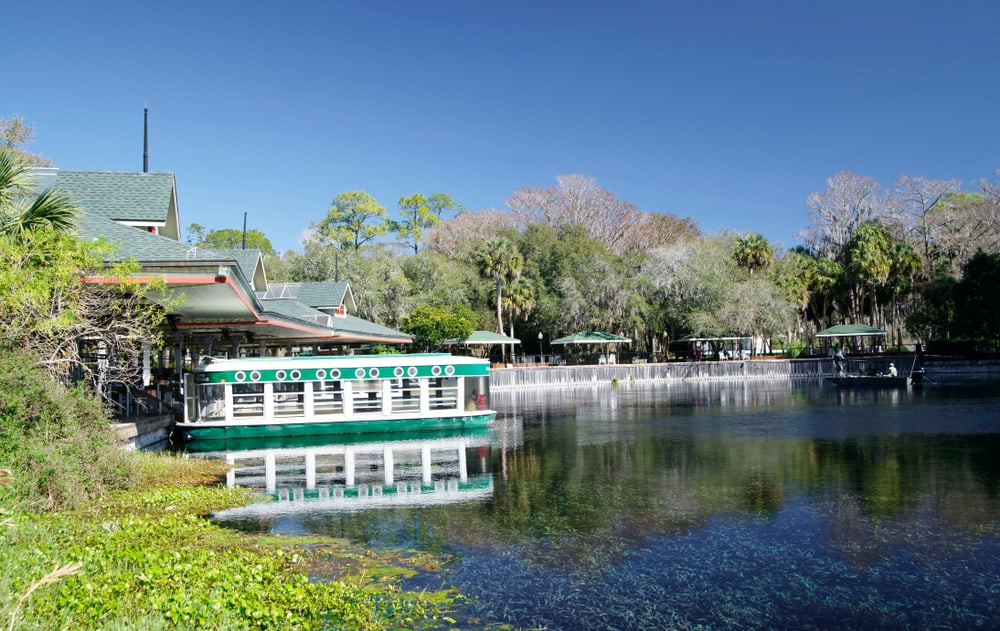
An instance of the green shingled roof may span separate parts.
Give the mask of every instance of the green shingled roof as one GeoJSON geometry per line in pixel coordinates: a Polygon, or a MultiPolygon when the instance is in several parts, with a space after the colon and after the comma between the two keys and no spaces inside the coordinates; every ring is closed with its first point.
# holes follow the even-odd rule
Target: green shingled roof
{"type": "Polygon", "coordinates": [[[175,261],[184,260],[232,260],[233,256],[223,256],[217,251],[199,248],[148,232],[140,228],[129,226],[89,212],[81,212],[76,219],[78,237],[87,240],[92,240],[103,237],[107,241],[115,245],[122,259],[133,257],[141,262],[175,261]]]}
{"type": "Polygon", "coordinates": [[[69,194],[83,209],[95,215],[114,220],[158,223],[167,221],[175,188],[175,181],[172,173],[73,171],[60,169],[57,173],[55,186],[69,194]]]}
{"type": "Polygon", "coordinates": [[[344,281],[329,281],[327,282],[316,282],[302,283],[297,295],[297,300],[314,308],[326,308],[337,307],[343,303],[348,284],[344,281]]]}

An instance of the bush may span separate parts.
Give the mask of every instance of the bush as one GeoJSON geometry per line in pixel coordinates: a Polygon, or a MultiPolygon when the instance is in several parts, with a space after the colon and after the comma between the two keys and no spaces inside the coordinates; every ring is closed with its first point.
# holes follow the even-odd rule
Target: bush
{"type": "Polygon", "coordinates": [[[806,347],[805,343],[800,340],[790,340],[786,346],[786,358],[793,359],[799,357],[805,349],[806,347]]]}
{"type": "Polygon", "coordinates": [[[119,448],[106,406],[96,396],[79,388],[69,389],[55,382],[39,364],[38,359],[25,351],[0,352],[0,468],[10,468],[11,479],[0,491],[29,510],[55,510],[73,507],[83,500],[99,496],[110,489],[127,487],[133,477],[134,462],[131,455],[119,448]]]}

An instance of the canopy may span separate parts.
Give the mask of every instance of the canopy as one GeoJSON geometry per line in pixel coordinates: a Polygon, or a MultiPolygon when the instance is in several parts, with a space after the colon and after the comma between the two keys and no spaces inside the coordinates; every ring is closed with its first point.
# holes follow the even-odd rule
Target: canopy
{"type": "Polygon", "coordinates": [[[461,341],[453,339],[444,341],[444,345],[471,345],[520,344],[520,339],[488,331],[480,330],[472,332],[466,339],[461,341]]]}
{"type": "Polygon", "coordinates": [[[631,339],[609,333],[597,331],[582,331],[552,340],[549,344],[598,344],[621,343],[630,343],[631,339]]]}
{"type": "Polygon", "coordinates": [[[843,324],[831,327],[817,333],[815,337],[845,337],[868,336],[886,336],[886,331],[865,325],[853,324],[843,324]]]}

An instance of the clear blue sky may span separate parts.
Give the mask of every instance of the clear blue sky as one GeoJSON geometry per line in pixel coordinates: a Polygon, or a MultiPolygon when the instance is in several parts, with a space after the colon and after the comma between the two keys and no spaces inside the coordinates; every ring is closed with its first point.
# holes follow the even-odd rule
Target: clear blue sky
{"type": "Polygon", "coordinates": [[[150,169],[176,173],[182,225],[239,228],[247,211],[249,227],[262,230],[279,250],[297,249],[300,235],[340,191],[366,190],[393,213],[399,196],[443,192],[471,210],[499,207],[516,188],[552,186],[557,175],[582,173],[641,209],[692,217],[704,231],[758,231],[784,247],[793,247],[808,220],[805,198],[842,169],[871,176],[887,187],[901,174],[940,179],[960,178],[967,189],[1000,167],[1000,2],[992,1],[614,1],[269,1],[88,2],[58,1],[5,4],[0,117],[22,115],[36,130],[30,149],[65,169],[141,171],[143,107],[150,110],[150,169]]]}

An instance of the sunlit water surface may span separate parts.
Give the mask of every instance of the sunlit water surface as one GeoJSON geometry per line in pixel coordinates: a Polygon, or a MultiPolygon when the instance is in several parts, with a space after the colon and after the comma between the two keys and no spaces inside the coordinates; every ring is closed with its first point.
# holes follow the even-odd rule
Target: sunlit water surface
{"type": "Polygon", "coordinates": [[[1000,392],[997,383],[935,383],[916,390],[845,391],[819,383],[756,382],[743,384],[683,384],[499,393],[492,400],[500,415],[488,433],[463,437],[456,452],[443,437],[426,452],[443,461],[429,468],[421,463],[419,438],[408,452],[396,445],[389,480],[379,453],[351,455],[358,476],[347,484],[341,447],[316,457],[312,482],[290,449],[278,453],[273,495],[281,500],[264,508],[239,509],[218,515],[220,522],[253,531],[324,534],[379,546],[402,546],[453,554],[453,561],[440,573],[418,575],[406,585],[411,588],[453,586],[471,599],[454,617],[463,629],[506,623],[516,628],[575,629],[945,629],[1000,628],[1000,392]]]}

